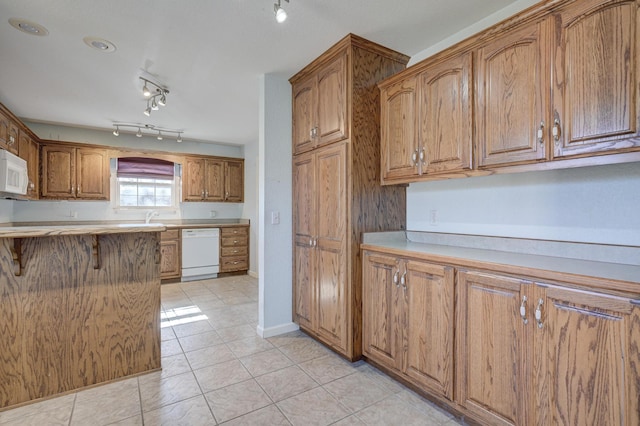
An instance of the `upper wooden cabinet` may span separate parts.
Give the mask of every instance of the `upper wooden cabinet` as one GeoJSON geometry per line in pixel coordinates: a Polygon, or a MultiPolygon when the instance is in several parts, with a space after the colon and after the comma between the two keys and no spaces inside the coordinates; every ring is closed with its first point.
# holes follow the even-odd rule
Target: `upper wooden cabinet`
{"type": "Polygon", "coordinates": [[[394,78],[391,83],[381,83],[381,163],[383,183],[395,183],[407,181],[416,176],[466,170],[472,167],[473,124],[472,117],[472,56],[469,51],[446,60],[423,68],[414,68],[411,73],[405,72],[402,79],[394,78]]]}
{"type": "Polygon", "coordinates": [[[293,280],[294,308],[293,317],[303,330],[349,359],[354,360],[361,357],[361,302],[362,268],[359,247],[361,233],[370,230],[396,230],[405,228],[406,204],[405,187],[380,187],[380,153],[379,94],[377,82],[403,69],[409,57],[353,35],[349,34],[291,78],[293,102],[293,201],[294,265],[293,280]]]}
{"type": "Polygon", "coordinates": [[[553,116],[548,118],[554,121],[554,157],[559,158],[574,155],[583,155],[629,149],[640,146],[640,57],[639,29],[640,19],[640,2],[632,0],[605,1],[601,0],[584,0],[570,3],[562,10],[554,15],[554,27],[559,29],[555,49],[550,52],[553,59],[553,116]]]}
{"type": "Polygon", "coordinates": [[[601,0],[559,1],[543,2],[415,65],[381,83],[382,180],[386,184],[404,183],[425,180],[525,171],[554,169],[623,162],[640,161],[640,47],[637,41],[640,22],[640,3],[636,0],[601,0]]]}
{"type": "Polygon", "coordinates": [[[110,193],[109,186],[109,157],[107,149],[78,147],[45,143],[42,147],[41,154],[42,179],[41,184],[41,198],[58,199],[72,199],[109,200],[110,193]]]}
{"type": "Polygon", "coordinates": [[[39,199],[39,180],[40,182],[39,171],[40,162],[39,155],[39,143],[25,131],[21,131],[19,139],[19,156],[27,162],[28,176],[29,181],[26,195],[28,199],[39,199]]]}
{"type": "Polygon", "coordinates": [[[347,81],[347,57],[346,52],[342,52],[312,74],[293,84],[293,152],[297,154],[324,145],[349,138],[347,123],[348,116],[347,81]]]}
{"type": "Polygon", "coordinates": [[[19,151],[19,129],[18,124],[14,121],[9,113],[2,108],[0,108],[0,149],[6,149],[14,154],[18,155],[19,151]]]}
{"type": "Polygon", "coordinates": [[[230,159],[195,157],[187,157],[183,163],[183,201],[229,202],[243,202],[244,186],[244,159],[230,159]]]}
{"type": "Polygon", "coordinates": [[[477,93],[478,165],[482,167],[543,160],[548,157],[547,143],[550,124],[548,113],[550,80],[549,82],[548,48],[546,44],[548,37],[548,18],[528,25],[512,30],[479,48],[477,56],[477,93]]]}

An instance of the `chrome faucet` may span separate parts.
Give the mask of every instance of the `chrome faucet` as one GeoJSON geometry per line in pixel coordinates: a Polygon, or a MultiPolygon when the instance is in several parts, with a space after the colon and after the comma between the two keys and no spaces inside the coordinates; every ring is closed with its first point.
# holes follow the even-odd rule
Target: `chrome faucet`
{"type": "Polygon", "coordinates": [[[155,217],[159,216],[159,212],[155,210],[150,210],[152,211],[147,212],[145,218],[145,223],[148,224],[149,224],[152,218],[155,217]]]}

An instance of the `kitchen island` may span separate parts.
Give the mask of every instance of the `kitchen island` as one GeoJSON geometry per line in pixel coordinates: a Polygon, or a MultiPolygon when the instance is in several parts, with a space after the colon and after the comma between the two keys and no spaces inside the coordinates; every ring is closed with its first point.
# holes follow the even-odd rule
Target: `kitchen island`
{"type": "Polygon", "coordinates": [[[160,233],[167,228],[160,224],[47,224],[39,225],[0,226],[0,410],[97,384],[160,369],[160,233]]]}

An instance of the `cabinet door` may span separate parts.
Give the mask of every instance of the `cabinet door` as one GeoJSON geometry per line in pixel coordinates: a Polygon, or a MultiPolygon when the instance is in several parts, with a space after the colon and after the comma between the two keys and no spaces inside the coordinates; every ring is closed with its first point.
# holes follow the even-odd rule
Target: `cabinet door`
{"type": "Polygon", "coordinates": [[[316,311],[314,307],[316,299],[315,272],[314,240],[316,233],[316,210],[314,189],[315,185],[315,156],[309,153],[294,157],[293,165],[293,222],[294,242],[293,265],[293,276],[294,319],[300,326],[311,330],[315,330],[315,315],[316,311]]]}
{"type": "Polygon", "coordinates": [[[316,80],[314,76],[293,86],[293,115],[292,119],[293,123],[293,153],[296,154],[311,150],[315,144],[315,140],[312,133],[312,129],[316,126],[314,90],[316,80]]]}
{"type": "Polygon", "coordinates": [[[382,180],[386,183],[391,183],[395,180],[418,175],[420,170],[418,159],[419,148],[416,121],[417,123],[417,103],[416,98],[417,78],[413,76],[381,90],[381,160],[382,180]]]}
{"type": "Polygon", "coordinates": [[[20,136],[19,153],[20,157],[27,161],[28,174],[29,182],[27,192],[27,197],[31,199],[37,199],[39,192],[39,144],[34,140],[25,132],[20,132],[20,136]]]}
{"type": "Polygon", "coordinates": [[[8,136],[9,132],[9,118],[0,108],[0,149],[7,149],[8,136]]]}
{"type": "Polygon", "coordinates": [[[472,135],[471,79],[472,65],[471,53],[468,52],[431,67],[420,74],[420,110],[419,115],[420,137],[422,148],[418,158],[422,163],[422,173],[435,173],[471,169],[472,135]]]}
{"type": "Polygon", "coordinates": [[[44,145],[41,152],[42,180],[41,195],[45,198],[74,198],[76,185],[76,148],[72,147],[53,145],[44,145]]]}
{"type": "Polygon", "coordinates": [[[399,262],[396,257],[375,253],[365,253],[363,260],[363,286],[362,290],[363,328],[363,354],[378,363],[400,371],[402,359],[401,355],[402,345],[403,324],[401,319],[402,311],[401,307],[404,300],[399,297],[403,295],[399,287],[399,262]]]}
{"type": "Polygon", "coordinates": [[[243,202],[244,188],[244,161],[225,161],[225,201],[230,202],[243,202]]]}
{"type": "Polygon", "coordinates": [[[100,200],[108,200],[110,195],[109,190],[109,178],[110,174],[108,153],[105,149],[82,148],[78,148],[76,155],[77,165],[76,169],[77,177],[77,183],[76,194],[77,198],[100,200]]]}
{"type": "Polygon", "coordinates": [[[317,146],[322,146],[348,138],[348,129],[346,123],[348,111],[347,110],[347,82],[346,75],[347,57],[344,53],[318,72],[317,81],[317,99],[316,97],[318,135],[317,146]]]}
{"type": "Polygon", "coordinates": [[[627,299],[561,288],[546,288],[546,297],[541,307],[541,327],[539,331],[543,336],[547,352],[542,358],[548,362],[546,369],[549,380],[548,389],[541,389],[541,395],[547,397],[548,412],[542,411],[537,424],[608,425],[624,425],[637,424],[640,420],[639,402],[640,388],[638,340],[633,341],[632,322],[638,327],[638,313],[627,299]]]}
{"type": "Polygon", "coordinates": [[[207,159],[205,162],[205,169],[204,173],[205,183],[204,187],[205,189],[205,201],[224,201],[225,197],[225,164],[224,160],[219,160],[207,159]]]}
{"type": "Polygon", "coordinates": [[[180,248],[180,240],[168,240],[160,242],[161,250],[161,267],[160,271],[161,275],[161,279],[175,278],[179,278],[181,275],[180,248]]]}
{"type": "Polygon", "coordinates": [[[347,305],[349,288],[346,271],[347,263],[347,253],[346,248],[349,235],[347,231],[347,206],[346,143],[328,147],[317,152],[316,157],[316,184],[313,192],[317,197],[317,210],[316,223],[317,235],[315,247],[317,266],[317,305],[318,309],[317,324],[318,334],[330,344],[345,351],[347,350],[347,338],[350,331],[347,326],[350,309],[347,305]]]}
{"type": "Polygon", "coordinates": [[[607,151],[636,147],[640,145],[638,136],[640,116],[638,109],[640,78],[640,44],[638,40],[639,7],[636,1],[620,1],[585,0],[569,4],[557,17],[557,26],[561,29],[554,67],[555,79],[553,98],[556,117],[560,120],[560,135],[554,151],[556,157],[607,151]]]}
{"type": "Polygon", "coordinates": [[[205,194],[205,160],[200,158],[186,158],[183,170],[183,201],[203,201],[205,194]]]}
{"type": "Polygon", "coordinates": [[[452,267],[447,267],[410,260],[405,263],[405,274],[401,282],[403,289],[405,311],[404,318],[404,337],[405,359],[403,363],[403,372],[420,385],[452,401],[453,395],[454,301],[454,271],[452,267]]]}
{"type": "MultiPolygon", "coordinates": [[[[527,376],[528,359],[532,348],[527,345],[528,340],[527,329],[532,329],[532,320],[525,324],[518,311],[525,295],[522,282],[516,279],[473,272],[458,272],[459,311],[458,318],[458,358],[457,362],[459,403],[484,422],[493,425],[522,425],[528,423],[526,414],[528,397],[525,393],[528,389],[527,376]]],[[[525,308],[529,307],[525,301],[525,308]]]]}
{"type": "Polygon", "coordinates": [[[527,25],[519,30],[510,31],[505,35],[485,45],[478,50],[478,75],[477,122],[478,130],[479,166],[487,166],[529,162],[546,159],[545,143],[546,135],[552,123],[546,122],[549,102],[548,89],[550,85],[548,77],[548,55],[545,41],[547,37],[548,20],[527,25]],[[543,131],[542,137],[538,139],[538,129],[543,131]]]}

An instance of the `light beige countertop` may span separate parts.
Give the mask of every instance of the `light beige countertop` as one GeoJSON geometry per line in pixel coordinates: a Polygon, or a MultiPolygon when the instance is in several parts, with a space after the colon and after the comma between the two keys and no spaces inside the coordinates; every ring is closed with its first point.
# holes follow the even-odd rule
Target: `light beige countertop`
{"type": "Polygon", "coordinates": [[[587,245],[595,255],[601,255],[607,262],[585,257],[581,251],[584,244],[516,239],[509,239],[507,247],[495,237],[465,236],[469,241],[458,239],[453,233],[451,239],[438,233],[438,238],[432,238],[429,232],[402,232],[364,233],[362,249],[381,250],[398,256],[413,256],[428,261],[481,270],[487,269],[508,274],[529,276],[535,279],[574,283],[578,285],[595,286],[635,293],[640,296],[640,247],[624,247],[593,244],[587,245]],[[559,245],[564,249],[563,256],[542,254],[548,246],[550,252],[555,249],[550,245],[559,245]],[[614,263],[609,252],[616,254],[626,263],[614,263]],[[531,249],[529,253],[521,248],[530,245],[532,241],[537,243],[537,249],[531,249]],[[461,241],[468,246],[452,245],[461,241]]]}
{"type": "Polygon", "coordinates": [[[125,222],[111,221],[76,221],[54,222],[17,222],[0,224],[0,238],[22,238],[61,235],[82,235],[91,234],[95,235],[119,233],[148,232],[161,232],[168,229],[211,228],[216,228],[234,226],[249,226],[249,220],[245,219],[191,219],[187,220],[175,220],[151,221],[148,225],[142,221],[129,221],[125,222]]]}

